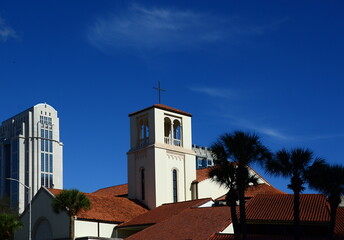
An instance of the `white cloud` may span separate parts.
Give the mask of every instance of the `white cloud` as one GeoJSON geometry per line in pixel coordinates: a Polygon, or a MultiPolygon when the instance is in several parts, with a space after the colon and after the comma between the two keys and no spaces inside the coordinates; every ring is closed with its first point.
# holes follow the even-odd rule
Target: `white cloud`
{"type": "Polygon", "coordinates": [[[227,98],[231,99],[235,98],[239,98],[241,95],[238,94],[232,90],[228,89],[215,88],[205,87],[192,87],[189,89],[195,92],[202,93],[208,95],[212,97],[227,98]]]}
{"type": "Polygon", "coordinates": [[[5,23],[4,19],[0,17],[0,40],[1,42],[5,42],[10,38],[17,38],[17,34],[16,33],[10,26],[5,23]]]}
{"type": "Polygon", "coordinates": [[[265,126],[249,121],[245,119],[235,118],[236,117],[222,116],[224,117],[228,119],[229,119],[230,123],[238,127],[243,128],[249,129],[258,133],[260,133],[278,140],[289,141],[300,142],[309,141],[313,141],[326,139],[337,138],[343,138],[344,134],[332,134],[310,135],[293,135],[287,134],[280,130],[270,127],[265,126]]]}
{"type": "Polygon", "coordinates": [[[243,35],[256,35],[261,34],[266,30],[272,28],[269,26],[251,26],[240,23],[240,19],[234,18],[231,19],[204,13],[187,10],[183,10],[163,8],[148,8],[133,3],[129,8],[120,13],[112,15],[106,18],[99,18],[90,26],[88,34],[88,39],[90,43],[101,50],[105,51],[112,48],[126,48],[149,49],[174,50],[183,47],[192,48],[203,43],[213,43],[230,39],[231,43],[238,42],[236,38],[243,35]]]}

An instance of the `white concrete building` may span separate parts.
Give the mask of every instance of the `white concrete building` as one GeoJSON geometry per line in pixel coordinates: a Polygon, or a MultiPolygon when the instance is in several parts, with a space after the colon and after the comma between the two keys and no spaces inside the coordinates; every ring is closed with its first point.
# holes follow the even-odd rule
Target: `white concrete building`
{"type": "Polygon", "coordinates": [[[8,195],[14,207],[19,203],[19,212],[22,213],[30,197],[28,190],[22,185],[14,181],[11,181],[5,178],[10,178],[15,179],[31,188],[33,197],[41,186],[59,188],[63,188],[63,184],[62,151],[63,145],[60,141],[59,126],[59,119],[56,110],[47,104],[42,103],[34,106],[2,122],[0,129],[0,196],[8,195]]]}
{"type": "Polygon", "coordinates": [[[129,193],[128,197],[131,199],[137,199],[147,206],[152,209],[165,203],[184,201],[192,199],[191,184],[196,178],[195,153],[192,149],[191,122],[191,114],[160,104],[155,105],[137,112],[130,114],[130,135],[131,141],[130,149],[128,153],[128,181],[129,193]]]}

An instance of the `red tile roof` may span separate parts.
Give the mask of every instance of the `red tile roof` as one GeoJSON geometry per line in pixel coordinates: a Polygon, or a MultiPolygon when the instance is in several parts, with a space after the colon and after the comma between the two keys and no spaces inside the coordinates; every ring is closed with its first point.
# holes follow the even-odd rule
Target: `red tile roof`
{"type": "MultiPolygon", "coordinates": [[[[248,221],[281,221],[286,222],[293,221],[293,202],[294,194],[276,194],[272,195],[264,194],[258,194],[247,203],[246,210],[246,216],[248,221]]],[[[306,222],[324,222],[329,221],[329,211],[328,204],[324,195],[318,194],[301,194],[300,197],[300,220],[306,222]]]]}
{"type": "Polygon", "coordinates": [[[182,211],[189,208],[201,205],[204,203],[208,202],[212,199],[208,198],[205,198],[207,199],[201,199],[189,201],[180,202],[167,204],[163,204],[163,205],[135,218],[128,222],[122,224],[118,227],[125,227],[139,225],[145,225],[158,223],[178,214],[182,211]]]}
{"type": "Polygon", "coordinates": [[[191,239],[196,240],[206,240],[216,232],[222,231],[231,223],[230,212],[229,208],[226,206],[221,206],[219,207],[212,207],[190,208],[186,209],[178,214],[171,217],[166,220],[145,229],[127,238],[129,240],[143,239],[158,240],[164,239],[165,240],[191,239]]]}
{"type": "Polygon", "coordinates": [[[336,222],[335,231],[336,235],[341,236],[343,240],[344,238],[344,207],[341,207],[337,209],[336,222]]]}
{"type": "MultiPolygon", "coordinates": [[[[264,184],[260,184],[253,186],[248,187],[245,192],[245,197],[247,198],[251,198],[259,194],[286,194],[270,185],[263,183],[264,184]]],[[[216,200],[220,201],[224,201],[226,196],[227,195],[225,195],[221,197],[216,199],[216,200]]]]}
{"type": "MultiPolygon", "coordinates": [[[[207,179],[209,179],[208,173],[211,168],[214,168],[212,167],[207,167],[209,168],[197,169],[196,172],[196,179],[192,182],[196,183],[194,182],[199,182],[203,181],[207,179]]],[[[267,183],[269,182],[265,179],[252,168],[249,165],[249,170],[253,171],[255,175],[256,175],[260,178],[262,179],[267,183]]]]}
{"type": "MultiPolygon", "coordinates": [[[[91,193],[92,194],[86,193],[85,194],[89,199],[91,203],[91,210],[83,210],[78,213],[77,216],[78,219],[94,220],[110,222],[115,222],[119,223],[128,221],[144,213],[148,212],[148,210],[139,204],[134,201],[127,199],[129,198],[106,196],[101,196],[91,193]]],[[[47,189],[54,195],[58,194],[63,190],[57,189],[47,189]]]]}
{"type": "Polygon", "coordinates": [[[177,109],[161,104],[154,104],[153,106],[137,111],[129,114],[129,116],[131,116],[147,110],[153,108],[158,108],[160,109],[169,111],[191,117],[193,115],[191,114],[177,109]]]}
{"type": "Polygon", "coordinates": [[[100,196],[123,196],[128,194],[128,184],[121,184],[123,185],[118,185],[105,188],[100,189],[92,193],[93,194],[100,196]]]}

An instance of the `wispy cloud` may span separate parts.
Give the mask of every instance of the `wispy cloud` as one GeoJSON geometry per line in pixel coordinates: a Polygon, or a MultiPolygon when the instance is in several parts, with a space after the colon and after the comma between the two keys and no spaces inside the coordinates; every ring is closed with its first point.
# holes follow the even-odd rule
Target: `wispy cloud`
{"type": "Polygon", "coordinates": [[[234,38],[244,35],[256,34],[261,34],[267,29],[271,29],[271,25],[261,26],[251,26],[243,24],[238,24],[238,19],[231,19],[195,11],[164,8],[150,8],[141,6],[133,3],[129,8],[121,12],[106,18],[99,18],[90,26],[88,34],[88,39],[93,46],[105,51],[112,48],[126,48],[149,49],[174,50],[183,47],[192,48],[203,43],[213,43],[230,39],[235,42],[234,38]]]}
{"type": "Polygon", "coordinates": [[[15,31],[8,25],[6,23],[4,19],[0,17],[0,42],[5,42],[10,38],[16,38],[18,37],[15,31]]]}
{"type": "Polygon", "coordinates": [[[208,95],[212,97],[225,98],[232,99],[241,97],[242,95],[230,89],[215,88],[207,87],[190,87],[190,90],[196,92],[208,95]]]}
{"type": "Polygon", "coordinates": [[[229,120],[231,124],[241,128],[248,129],[256,132],[270,137],[278,140],[299,142],[310,141],[329,139],[336,138],[343,138],[344,134],[329,134],[307,135],[294,135],[288,134],[281,130],[271,127],[265,125],[261,125],[245,119],[226,116],[222,116],[229,120]]]}

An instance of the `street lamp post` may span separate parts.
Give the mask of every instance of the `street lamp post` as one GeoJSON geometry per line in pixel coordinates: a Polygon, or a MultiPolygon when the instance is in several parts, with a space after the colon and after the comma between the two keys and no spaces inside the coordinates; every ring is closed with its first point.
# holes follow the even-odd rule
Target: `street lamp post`
{"type": "Polygon", "coordinates": [[[17,182],[23,186],[27,189],[28,189],[29,195],[28,193],[29,201],[29,240],[31,240],[32,239],[31,234],[31,222],[32,218],[31,203],[31,193],[32,195],[31,190],[31,188],[18,180],[13,178],[7,178],[5,179],[17,182]]]}

